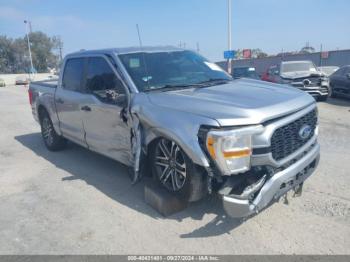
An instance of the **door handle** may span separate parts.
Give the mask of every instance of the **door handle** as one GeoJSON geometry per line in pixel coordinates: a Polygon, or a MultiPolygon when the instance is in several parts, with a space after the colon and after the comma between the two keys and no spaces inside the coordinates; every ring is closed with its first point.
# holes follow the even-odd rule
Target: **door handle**
{"type": "Polygon", "coordinates": [[[91,108],[88,106],[84,106],[80,108],[82,109],[80,110],[85,111],[91,111],[91,108]]]}
{"type": "Polygon", "coordinates": [[[64,100],[60,98],[57,98],[56,100],[56,104],[57,103],[63,104],[64,102],[64,100]]]}

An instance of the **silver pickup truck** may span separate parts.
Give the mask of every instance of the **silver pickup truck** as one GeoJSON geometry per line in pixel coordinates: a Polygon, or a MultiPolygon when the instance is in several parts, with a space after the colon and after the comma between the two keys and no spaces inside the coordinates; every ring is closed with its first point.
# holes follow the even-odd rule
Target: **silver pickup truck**
{"type": "Polygon", "coordinates": [[[30,84],[29,97],[34,117],[41,125],[42,137],[47,148],[52,151],[62,150],[68,140],[132,167],[133,182],[137,181],[144,175],[152,175],[157,183],[184,201],[197,201],[209,193],[216,192],[222,196],[224,209],[233,217],[247,217],[260,211],[291,190],[300,195],[303,183],[313,172],[318,164],[320,147],[317,141],[318,129],[316,101],[308,94],[294,88],[250,79],[234,80],[218,66],[192,51],[169,47],[145,47],[141,48],[126,48],[76,52],[65,57],[58,82],[34,82],[30,84]]]}

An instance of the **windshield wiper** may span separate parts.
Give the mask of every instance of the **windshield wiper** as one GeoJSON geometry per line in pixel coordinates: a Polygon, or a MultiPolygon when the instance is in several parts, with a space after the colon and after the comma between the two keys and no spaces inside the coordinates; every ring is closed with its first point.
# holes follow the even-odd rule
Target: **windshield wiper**
{"type": "Polygon", "coordinates": [[[179,90],[189,88],[197,88],[206,87],[219,84],[224,84],[228,82],[228,81],[232,81],[231,79],[217,78],[212,78],[214,79],[209,79],[205,81],[197,83],[189,84],[185,84],[173,85],[169,84],[159,87],[147,89],[146,88],[145,92],[160,91],[162,92],[169,91],[179,90]]]}
{"type": "Polygon", "coordinates": [[[211,78],[207,80],[202,82],[198,83],[197,84],[202,86],[206,84],[212,84],[210,83],[217,84],[223,84],[228,82],[233,80],[232,79],[220,78],[211,78]]]}
{"type": "Polygon", "coordinates": [[[146,92],[159,91],[166,91],[177,90],[189,88],[200,86],[202,85],[200,84],[196,84],[196,83],[194,84],[190,84],[172,85],[168,84],[160,87],[155,88],[151,88],[144,91],[146,92]]]}

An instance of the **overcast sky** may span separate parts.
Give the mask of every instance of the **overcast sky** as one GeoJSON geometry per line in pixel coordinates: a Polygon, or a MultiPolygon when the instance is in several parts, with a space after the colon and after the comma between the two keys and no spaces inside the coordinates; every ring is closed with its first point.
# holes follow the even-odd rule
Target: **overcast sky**
{"type": "MultiPolygon", "coordinates": [[[[55,1],[27,0],[0,0],[0,35],[15,37],[23,36],[25,32],[24,19],[31,20],[33,31],[39,30],[51,35],[60,35],[64,43],[64,54],[82,49],[94,49],[98,48],[130,46],[138,45],[138,40],[135,24],[139,24],[144,45],[178,45],[185,42],[187,48],[195,49],[198,41],[201,54],[215,61],[222,60],[223,51],[227,49],[227,0],[116,0],[112,1],[64,0],[55,1]]],[[[278,53],[282,50],[289,51],[300,50],[307,41],[319,51],[321,43],[326,50],[350,48],[350,0],[232,0],[232,37],[233,49],[241,48],[259,48],[270,54],[278,53]]]]}

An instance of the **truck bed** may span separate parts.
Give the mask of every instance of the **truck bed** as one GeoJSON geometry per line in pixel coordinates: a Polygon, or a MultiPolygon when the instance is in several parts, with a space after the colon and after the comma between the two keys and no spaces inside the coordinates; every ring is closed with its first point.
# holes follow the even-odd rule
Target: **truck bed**
{"type": "Polygon", "coordinates": [[[31,99],[31,103],[32,111],[34,117],[38,122],[38,105],[40,104],[45,106],[53,120],[55,120],[56,113],[55,110],[55,101],[54,103],[55,92],[58,84],[58,80],[56,79],[52,79],[54,80],[35,81],[30,83],[29,87],[29,91],[31,99]]]}
{"type": "Polygon", "coordinates": [[[58,79],[51,79],[53,80],[48,80],[38,81],[30,82],[32,83],[30,84],[43,86],[51,88],[56,88],[58,83],[58,79]]]}

